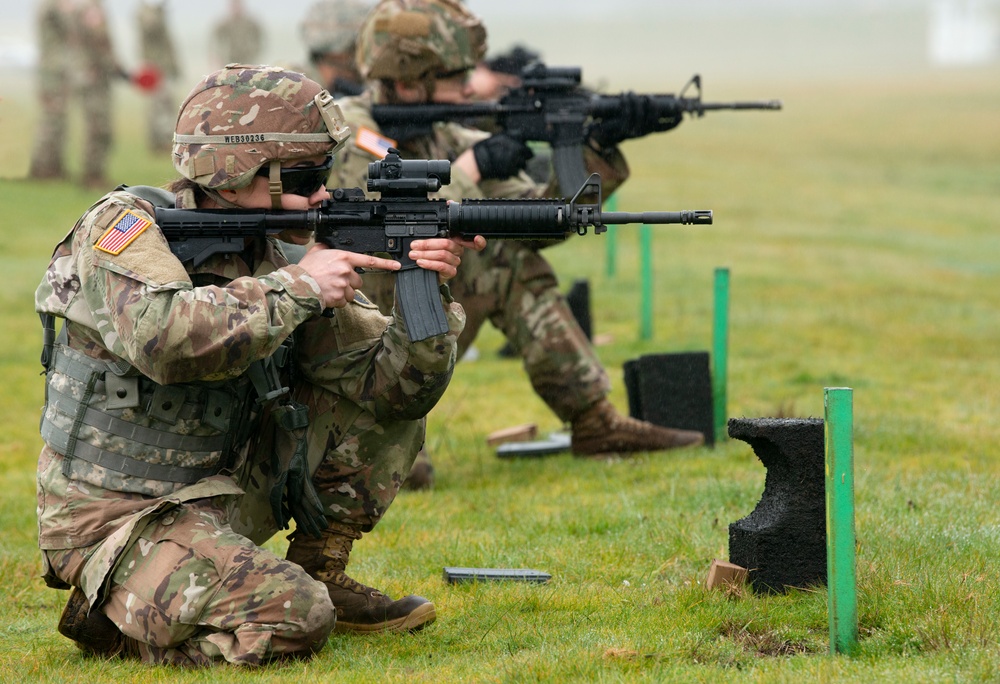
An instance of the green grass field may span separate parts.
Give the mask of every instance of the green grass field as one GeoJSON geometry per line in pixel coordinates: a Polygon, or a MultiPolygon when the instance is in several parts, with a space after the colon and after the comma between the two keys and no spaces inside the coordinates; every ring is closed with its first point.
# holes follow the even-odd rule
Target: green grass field
{"type": "MultiPolygon", "coordinates": [[[[351,574],[394,595],[417,592],[436,602],[439,620],[413,636],[336,637],[313,662],[260,670],[184,672],[84,659],[54,628],[67,594],[43,587],[36,543],[33,478],[43,386],[38,363],[40,332],[31,299],[52,247],[96,196],[69,183],[40,185],[16,179],[26,170],[34,110],[31,100],[0,100],[6,180],[0,181],[3,344],[0,354],[0,467],[5,483],[0,514],[0,681],[547,681],[975,682],[1000,680],[1000,490],[997,483],[1000,430],[1000,115],[1000,71],[985,69],[832,85],[749,85],[735,97],[782,97],[781,113],[718,113],[624,147],[634,173],[617,200],[622,210],[713,209],[716,225],[704,228],[669,226],[655,228],[655,323],[653,339],[639,339],[638,231],[618,229],[616,273],[606,274],[606,237],[575,238],[547,252],[564,281],[590,279],[595,332],[612,340],[597,348],[614,381],[613,401],[626,412],[622,363],[645,353],[711,349],[713,269],[731,269],[729,416],[823,416],[823,387],[854,388],[860,642],[855,657],[829,656],[826,592],[820,588],[762,597],[744,591],[708,592],[702,587],[712,558],[728,558],[728,525],[752,511],[763,488],[764,470],[745,442],[610,462],[559,457],[511,462],[497,459],[483,437],[492,430],[534,420],[543,433],[561,427],[532,392],[519,362],[496,357],[503,340],[490,328],[478,340],[479,359],[459,364],[451,387],[430,418],[429,442],[439,477],[433,492],[402,494],[375,532],[355,546],[351,574]],[[538,568],[554,575],[548,585],[446,585],[440,574],[446,565],[538,568]]],[[[146,153],[140,128],[119,110],[120,141],[111,164],[114,181],[157,184],[173,177],[169,162],[146,153]]]]}

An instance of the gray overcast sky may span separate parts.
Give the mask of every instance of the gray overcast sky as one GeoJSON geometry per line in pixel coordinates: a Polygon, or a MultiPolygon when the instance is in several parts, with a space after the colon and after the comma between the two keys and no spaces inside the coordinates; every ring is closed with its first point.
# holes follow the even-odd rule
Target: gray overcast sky
{"type": "MultiPolygon", "coordinates": [[[[908,71],[927,67],[928,19],[932,7],[941,0],[593,0],[467,0],[467,6],[482,17],[489,31],[491,48],[502,49],[519,40],[541,51],[550,64],[582,66],[588,81],[621,83],[623,87],[644,87],[651,79],[679,87],[691,72],[702,71],[707,80],[827,76],[840,74],[908,71]]],[[[197,77],[209,70],[207,42],[210,28],[226,11],[226,0],[167,0],[174,36],[182,50],[182,62],[188,77],[197,77]]],[[[268,38],[264,62],[300,63],[305,57],[296,29],[312,0],[245,0],[246,9],[267,24],[268,38]]],[[[34,2],[7,0],[0,9],[0,66],[29,65],[34,51],[34,2]]],[[[125,66],[136,66],[135,12],[140,0],[105,0],[113,25],[116,50],[125,66]]],[[[1000,13],[1000,0],[977,0],[996,14],[1000,13]]]]}

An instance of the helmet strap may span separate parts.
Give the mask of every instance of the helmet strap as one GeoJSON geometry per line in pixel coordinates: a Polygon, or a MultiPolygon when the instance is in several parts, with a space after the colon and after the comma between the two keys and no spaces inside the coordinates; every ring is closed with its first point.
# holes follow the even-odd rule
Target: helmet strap
{"type": "Polygon", "coordinates": [[[420,82],[424,89],[427,102],[433,102],[433,99],[436,88],[436,78],[432,75],[429,74],[421,77],[420,82]]]}
{"type": "Polygon", "coordinates": [[[280,178],[281,162],[277,160],[271,160],[269,163],[269,192],[271,199],[271,203],[272,209],[277,210],[283,209],[281,199],[283,192],[282,182],[280,178]]]}

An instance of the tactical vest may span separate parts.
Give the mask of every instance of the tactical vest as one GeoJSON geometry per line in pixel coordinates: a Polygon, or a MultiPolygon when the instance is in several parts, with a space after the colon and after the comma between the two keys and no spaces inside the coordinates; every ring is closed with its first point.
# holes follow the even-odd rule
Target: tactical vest
{"type": "Polygon", "coordinates": [[[51,360],[47,371],[46,402],[40,426],[41,436],[48,446],[64,456],[63,473],[68,477],[110,490],[162,497],[185,485],[234,467],[241,448],[257,423],[258,411],[254,410],[253,384],[247,374],[229,382],[161,385],[141,375],[126,363],[111,364],[96,360],[59,342],[52,347],[51,360]]]}
{"type": "MultiPolygon", "coordinates": [[[[144,376],[124,360],[112,362],[96,360],[66,345],[65,328],[56,340],[54,315],[42,314],[44,344],[41,361],[46,370],[46,399],[40,426],[41,437],[49,447],[64,456],[63,471],[64,476],[109,490],[159,497],[204,478],[239,467],[242,449],[259,425],[262,404],[289,392],[278,379],[278,368],[285,365],[290,349],[282,345],[273,357],[253,363],[245,374],[233,380],[162,385],[144,376]]],[[[122,188],[162,206],[170,196],[158,188],[122,188]]]]}

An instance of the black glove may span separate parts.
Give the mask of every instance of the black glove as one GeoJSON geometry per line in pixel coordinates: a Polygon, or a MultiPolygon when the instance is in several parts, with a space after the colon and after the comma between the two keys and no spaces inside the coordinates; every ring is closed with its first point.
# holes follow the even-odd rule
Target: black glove
{"type": "Polygon", "coordinates": [[[274,450],[272,461],[274,480],[269,496],[273,514],[280,529],[287,529],[289,520],[293,517],[299,529],[316,538],[320,538],[322,530],[328,526],[323,506],[312,483],[308,464],[306,430],[308,423],[308,410],[304,405],[289,402],[272,409],[276,427],[274,450]]]}
{"type": "Polygon", "coordinates": [[[624,140],[641,137],[651,133],[670,130],[682,122],[682,113],[663,113],[655,104],[654,100],[649,96],[628,92],[620,95],[620,110],[614,115],[594,122],[588,130],[588,137],[603,148],[611,147],[624,140]]]}
{"type": "Polygon", "coordinates": [[[472,148],[475,160],[483,179],[504,179],[515,175],[525,167],[528,161],[533,155],[531,149],[524,143],[506,134],[499,133],[477,143],[472,148]]]}

